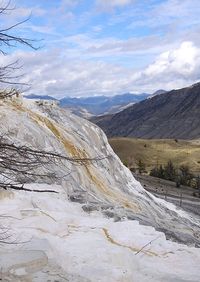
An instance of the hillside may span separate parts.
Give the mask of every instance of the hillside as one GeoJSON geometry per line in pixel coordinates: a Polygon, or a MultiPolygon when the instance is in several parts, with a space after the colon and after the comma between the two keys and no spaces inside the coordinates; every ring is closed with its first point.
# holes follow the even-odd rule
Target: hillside
{"type": "MultiPolygon", "coordinates": [[[[121,281],[132,282],[133,278],[137,281],[145,282],[150,281],[199,281],[200,273],[199,267],[200,255],[199,251],[200,241],[200,219],[178,209],[173,205],[155,197],[146,191],[121,162],[108,143],[105,135],[100,128],[60,108],[54,103],[41,103],[13,98],[12,100],[0,101],[0,132],[2,137],[18,146],[27,146],[33,150],[42,150],[61,154],[67,158],[93,158],[87,164],[75,163],[67,160],[52,162],[50,161],[39,169],[40,176],[25,177],[23,189],[28,190],[15,190],[11,187],[7,189],[0,188],[0,222],[2,231],[0,235],[5,234],[8,245],[2,243],[3,239],[1,236],[0,256],[1,281],[49,281],[92,282],[96,281],[105,282],[112,282],[121,281]],[[54,173],[60,177],[55,181],[51,176],[47,179],[42,176],[54,173]]],[[[6,175],[6,170],[1,171],[1,176],[6,175]]],[[[16,173],[16,182],[20,176],[16,173]]]]}
{"type": "Polygon", "coordinates": [[[200,82],[190,87],[172,91],[155,96],[133,105],[123,111],[113,115],[103,116],[94,118],[92,121],[101,127],[107,135],[109,137],[130,137],[164,139],[168,138],[191,139],[195,139],[200,137],[200,82]]]}
{"type": "Polygon", "coordinates": [[[200,170],[200,145],[198,140],[190,141],[164,139],[160,140],[153,139],[153,140],[146,139],[128,138],[110,138],[109,141],[110,145],[123,162],[132,167],[137,167],[137,163],[140,159],[145,163],[147,171],[149,171],[158,164],[159,165],[166,165],[169,160],[172,160],[175,166],[179,166],[183,164],[188,165],[193,173],[199,174],[200,170]]]}

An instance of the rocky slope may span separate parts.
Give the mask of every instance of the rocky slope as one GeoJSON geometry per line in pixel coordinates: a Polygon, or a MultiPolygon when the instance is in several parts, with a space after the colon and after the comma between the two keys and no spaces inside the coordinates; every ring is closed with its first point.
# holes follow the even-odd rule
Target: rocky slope
{"type": "Polygon", "coordinates": [[[154,138],[158,139],[163,138],[195,139],[200,137],[200,127],[199,123],[200,117],[200,83],[199,83],[189,87],[182,89],[170,91],[145,100],[130,107],[121,112],[114,115],[105,116],[94,118],[93,121],[101,127],[109,137],[123,136],[124,137],[154,138]]]}
{"type": "Polygon", "coordinates": [[[3,244],[0,248],[0,260],[1,276],[3,281],[59,281],[109,281],[133,281],[133,277],[138,281],[181,281],[192,277],[192,281],[199,281],[200,274],[199,269],[200,251],[194,247],[200,246],[200,221],[170,204],[156,198],[144,190],[140,183],[135,180],[129,170],[124,167],[109,145],[106,136],[98,127],[59,108],[54,104],[39,105],[33,102],[27,101],[14,100],[0,103],[0,132],[7,138],[19,145],[25,144],[33,148],[56,152],[70,157],[87,158],[99,157],[98,161],[91,162],[86,165],[77,165],[72,162],[63,162],[42,168],[43,172],[55,171],[60,177],[55,186],[50,178],[47,185],[44,179],[32,179],[36,184],[25,184],[31,189],[55,191],[46,193],[6,190],[0,190],[0,204],[1,224],[11,236],[12,244],[7,246],[3,244]],[[188,274],[187,265],[192,260],[192,270],[188,274]],[[166,241],[165,236],[169,239],[177,242],[166,241]],[[174,269],[174,261],[179,262],[174,269]],[[159,271],[154,267],[159,264],[159,271]],[[184,243],[191,246],[182,245],[179,243],[184,243]],[[141,267],[146,270],[141,272],[141,267]]]}

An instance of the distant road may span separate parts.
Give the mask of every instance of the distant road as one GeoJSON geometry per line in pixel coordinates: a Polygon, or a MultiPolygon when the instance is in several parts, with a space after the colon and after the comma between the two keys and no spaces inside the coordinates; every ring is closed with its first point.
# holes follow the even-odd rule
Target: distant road
{"type": "Polygon", "coordinates": [[[174,204],[179,207],[188,212],[194,213],[196,215],[200,216],[200,198],[194,197],[192,193],[196,191],[190,187],[186,187],[184,186],[180,188],[176,188],[175,183],[161,179],[160,179],[146,175],[133,174],[136,179],[141,183],[146,190],[150,192],[157,197],[158,197],[174,204]]]}
{"type": "Polygon", "coordinates": [[[151,192],[156,196],[174,204],[178,206],[179,208],[181,204],[181,208],[189,212],[195,213],[196,214],[200,216],[200,202],[198,199],[197,201],[193,200],[188,200],[188,199],[183,197],[182,199],[182,203],[180,197],[169,195],[166,198],[164,194],[158,193],[156,193],[153,191],[148,190],[151,192]]]}

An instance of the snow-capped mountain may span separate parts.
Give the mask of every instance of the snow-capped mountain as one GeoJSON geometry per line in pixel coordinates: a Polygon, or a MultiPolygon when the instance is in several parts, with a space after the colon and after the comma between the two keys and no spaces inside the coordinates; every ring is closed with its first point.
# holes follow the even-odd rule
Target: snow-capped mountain
{"type": "Polygon", "coordinates": [[[200,275],[199,265],[200,257],[199,251],[196,247],[200,246],[200,220],[178,209],[173,205],[156,198],[145,190],[133,177],[130,171],[122,164],[109,145],[106,137],[102,130],[88,121],[84,120],[57,106],[54,101],[44,102],[16,99],[1,101],[0,108],[0,117],[1,121],[0,130],[1,134],[17,145],[25,145],[36,149],[54,152],[73,158],[91,158],[96,160],[82,165],[67,161],[41,168],[43,172],[55,172],[59,177],[56,184],[50,179],[31,179],[32,183],[24,185],[31,190],[35,189],[38,192],[6,190],[0,189],[0,216],[1,225],[5,226],[10,234],[14,244],[0,246],[0,258],[2,281],[127,281],[187,281],[199,281],[200,275]],[[41,193],[37,190],[44,191],[50,191],[41,193]],[[187,270],[190,262],[190,271],[187,270]]]}

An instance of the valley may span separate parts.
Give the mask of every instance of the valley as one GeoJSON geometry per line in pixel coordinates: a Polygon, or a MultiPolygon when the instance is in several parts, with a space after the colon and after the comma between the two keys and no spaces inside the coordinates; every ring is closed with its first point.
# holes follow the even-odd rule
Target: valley
{"type": "Polygon", "coordinates": [[[146,174],[133,173],[134,178],[138,180],[146,190],[150,192],[157,197],[165,200],[174,204],[178,207],[194,214],[200,216],[200,200],[198,196],[198,190],[191,187],[181,185],[178,189],[176,183],[168,180],[150,176],[149,173],[153,168],[160,165],[165,166],[170,159],[176,168],[182,165],[185,165],[189,167],[191,172],[195,175],[198,176],[200,172],[200,144],[199,140],[191,140],[155,139],[123,138],[110,138],[109,142],[114,151],[125,165],[133,171],[137,171],[138,163],[140,159],[145,165],[146,174]]]}

